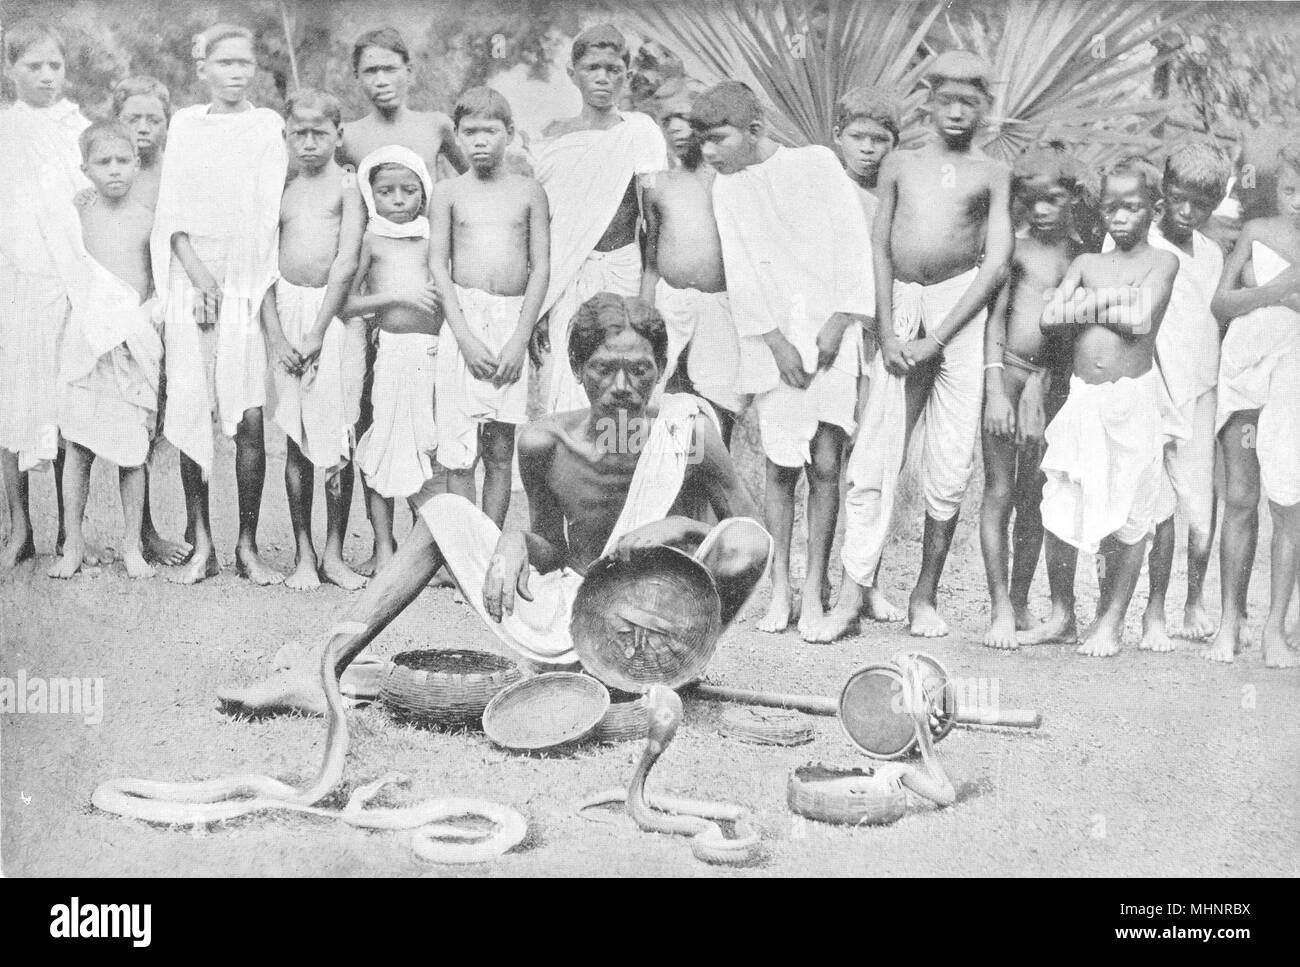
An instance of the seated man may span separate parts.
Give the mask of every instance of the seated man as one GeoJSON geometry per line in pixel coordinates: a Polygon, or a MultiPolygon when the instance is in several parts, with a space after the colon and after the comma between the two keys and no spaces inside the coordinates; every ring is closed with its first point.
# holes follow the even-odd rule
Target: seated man
{"type": "MultiPolygon", "coordinates": [[[[502,531],[464,497],[441,493],[422,504],[416,527],[390,563],[371,583],[321,644],[335,647],[338,674],[417,596],[444,561],[511,657],[532,668],[555,671],[577,662],[568,631],[571,606],[587,567],[600,556],[663,543],[693,553],[713,574],[721,596],[723,625],[734,617],[764,575],[771,556],[772,540],[755,519],[758,510],[739,479],[706,404],[691,395],[666,395],[656,412],[647,405],[666,362],[667,338],[663,320],[652,307],[638,299],[601,292],[580,306],[572,321],[568,349],[571,367],[592,402],[589,408],[552,415],[522,428],[518,443],[519,465],[530,507],[532,531],[502,531]],[[677,513],[702,493],[721,522],[713,527],[677,513]]],[[[318,659],[309,659],[258,685],[219,691],[220,701],[246,711],[289,709],[324,713],[326,705],[318,680],[318,659]]]]}

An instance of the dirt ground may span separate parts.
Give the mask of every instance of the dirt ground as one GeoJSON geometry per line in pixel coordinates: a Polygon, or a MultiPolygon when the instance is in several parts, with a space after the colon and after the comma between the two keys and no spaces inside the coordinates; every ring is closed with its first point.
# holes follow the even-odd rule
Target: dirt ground
{"type": "MultiPolygon", "coordinates": [[[[185,780],[256,771],[298,781],[315,773],[325,738],[323,720],[293,716],[248,722],[219,713],[213,696],[219,683],[257,680],[281,644],[318,635],[352,598],[332,586],[311,592],[253,588],[231,567],[235,521],[231,449],[222,444],[212,493],[224,572],[197,588],[179,588],[161,578],[131,582],[118,564],[64,583],[45,578],[54,539],[52,476],[33,478],[39,559],[0,579],[0,664],[4,675],[99,677],[105,682],[104,721],[92,726],[76,715],[0,714],[0,862],[8,876],[246,875],[954,875],[1293,876],[1300,872],[1300,673],[1265,670],[1256,646],[1229,668],[1209,664],[1184,640],[1171,655],[1140,654],[1135,647],[1146,578],[1130,611],[1127,646],[1116,660],[1083,660],[1062,644],[997,655],[979,646],[988,611],[971,505],[958,529],[941,603],[955,633],[924,646],[960,677],[986,679],[1003,707],[1034,707],[1045,716],[1040,731],[957,728],[937,749],[961,794],[956,806],[940,812],[920,805],[892,827],[846,829],[799,820],[785,806],[786,777],[803,762],[865,766],[834,719],[817,719],[813,744],[789,749],[746,745],[718,734],[719,704],[688,700],[685,723],[651,778],[652,785],[687,796],[738,802],[750,808],[765,841],[765,860],[750,869],[729,870],[701,865],[681,839],[638,832],[626,817],[606,825],[573,817],[570,806],[590,792],[627,782],[641,746],[586,746],[569,756],[533,757],[503,753],[479,734],[447,734],[394,724],[379,706],[354,711],[345,791],[393,770],[412,777],[386,804],[450,795],[489,797],[525,813],[531,832],[521,847],[487,865],[436,867],[415,857],[403,833],[360,831],[329,820],[265,813],[206,828],[162,828],[98,812],[89,803],[94,785],[116,775],[185,780]]],[[[739,687],[835,694],[855,667],[915,646],[901,625],[871,625],[862,636],[828,646],[754,632],[752,615],[767,597],[764,588],[750,606],[751,618],[725,634],[708,678],[739,687]]],[[[385,657],[415,647],[488,647],[489,634],[447,589],[429,589],[380,637],[375,650],[385,657]]],[[[293,554],[282,480],[282,443],[271,444],[261,542],[272,563],[287,571],[293,554]]],[[[97,465],[92,482],[90,533],[114,545],[120,529],[114,474],[97,465]]],[[[163,531],[178,534],[183,522],[175,455],[162,453],[153,505],[163,531]]],[[[886,551],[886,586],[903,602],[919,554],[913,522],[886,551]]],[[[1267,512],[1250,600],[1256,634],[1267,602],[1267,512]]],[[[347,550],[353,560],[365,556],[369,529],[357,497],[347,550]]],[[[1097,588],[1086,557],[1078,574],[1080,616],[1091,614],[1097,588]]],[[[1181,546],[1172,589],[1171,627],[1180,622],[1185,566],[1181,546]]],[[[1045,614],[1046,595],[1041,566],[1032,606],[1045,614]]],[[[1218,602],[1217,562],[1210,574],[1210,601],[1218,602]]],[[[317,490],[317,533],[323,535],[323,495],[317,490]]]]}

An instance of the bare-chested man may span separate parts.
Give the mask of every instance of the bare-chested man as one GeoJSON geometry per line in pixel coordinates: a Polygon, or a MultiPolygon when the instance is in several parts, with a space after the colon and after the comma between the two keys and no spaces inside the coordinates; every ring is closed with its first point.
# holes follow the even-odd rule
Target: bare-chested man
{"type": "MultiPolygon", "coordinates": [[[[764,575],[771,553],[771,539],[753,518],[757,510],[738,477],[714,424],[692,396],[665,396],[657,412],[648,406],[666,359],[666,334],[659,313],[642,301],[602,292],[583,305],[573,323],[567,354],[592,403],[589,408],[548,417],[524,427],[519,440],[520,467],[530,505],[533,531],[501,531],[466,499],[449,493],[435,496],[420,509],[420,521],[391,564],[379,574],[328,637],[340,673],[416,597],[443,561],[470,594],[472,604],[512,656],[536,668],[568,667],[577,660],[568,633],[568,607],[588,566],[600,556],[664,543],[691,552],[714,574],[723,604],[722,621],[730,621],[764,575]],[[721,523],[711,527],[681,514],[683,490],[702,488],[721,523]],[[611,437],[610,426],[626,427],[629,432],[611,437]]],[[[326,705],[317,678],[318,656],[252,687],[219,691],[220,701],[239,709],[324,711],[326,705]]]]}
{"type": "Polygon", "coordinates": [[[691,99],[683,95],[665,103],[662,125],[678,163],[676,169],[646,177],[643,198],[647,227],[646,264],[641,286],[641,297],[656,306],[664,317],[669,339],[668,379],[682,375],[678,367],[680,354],[686,350],[684,379],[677,382],[711,402],[720,420],[723,439],[728,446],[742,399],[736,389],[739,357],[738,338],[727,298],[721,244],[712,207],[711,191],[716,171],[703,163],[700,145],[689,123],[691,99]]]}
{"type": "MultiPolygon", "coordinates": [[[[641,290],[642,260],[636,237],[641,211],[637,177],[668,168],[665,140],[654,120],[644,114],[617,110],[627,78],[629,52],[623,35],[610,24],[584,30],[574,41],[568,73],[583,97],[583,107],[577,116],[551,122],[535,146],[535,176],[547,192],[551,216],[551,277],[541,311],[550,321],[536,330],[535,356],[549,348],[567,346],[567,330],[579,304],[601,290],[634,297],[641,290]]],[[[586,407],[580,384],[558,356],[552,362],[549,384],[543,393],[543,409],[547,414],[586,407]]]]}
{"type": "Polygon", "coordinates": [[[928,75],[930,113],[937,137],[919,150],[894,152],[883,161],[879,181],[879,208],[872,231],[880,348],[869,369],[869,391],[849,468],[843,560],[845,575],[836,609],[847,631],[875,570],[890,527],[899,473],[911,431],[922,416],[925,428],[921,478],[926,510],[921,570],[909,602],[910,632],[927,638],[947,635],[948,627],[937,611],[937,589],[973,465],[983,399],[983,345],[985,308],[1004,273],[1012,251],[1008,168],[974,148],[972,143],[990,99],[990,68],[970,52],[952,51],[937,57],[928,75]]]}

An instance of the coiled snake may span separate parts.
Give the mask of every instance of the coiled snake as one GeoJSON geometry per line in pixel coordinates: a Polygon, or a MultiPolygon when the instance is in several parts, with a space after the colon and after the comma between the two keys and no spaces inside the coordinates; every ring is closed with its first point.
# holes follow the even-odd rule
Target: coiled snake
{"type": "Polygon", "coordinates": [[[575,810],[580,815],[594,807],[625,801],[627,811],[642,830],[691,836],[691,853],[701,861],[717,864],[746,864],[757,858],[760,850],[760,835],[750,824],[747,810],[736,804],[697,800],[646,793],[645,784],[651,769],[673,738],[682,718],[682,703],[676,692],[662,685],[652,685],[646,693],[650,731],[644,751],[628,787],[609,789],[595,794],[582,801],[575,810]],[[733,824],[735,838],[727,839],[719,825],[719,821],[733,824]]]}
{"type": "Polygon", "coordinates": [[[266,775],[231,775],[202,781],[174,782],[134,778],[111,779],[99,785],[92,794],[92,803],[101,810],[154,823],[190,825],[212,823],[266,810],[286,810],[338,819],[357,828],[413,830],[412,847],[417,855],[437,863],[476,863],[493,859],[520,843],[528,831],[525,818],[514,809],[493,802],[471,798],[438,798],[399,808],[362,808],[384,785],[407,783],[407,777],[394,773],[356,789],[341,812],[314,806],[338,784],[343,775],[348,745],[348,732],[343,701],[334,667],[334,648],[327,646],[321,651],[320,678],[328,706],[328,727],[325,753],[318,775],[305,786],[297,788],[266,775]],[[466,830],[443,821],[465,817],[486,819],[495,826],[490,833],[466,830]]]}

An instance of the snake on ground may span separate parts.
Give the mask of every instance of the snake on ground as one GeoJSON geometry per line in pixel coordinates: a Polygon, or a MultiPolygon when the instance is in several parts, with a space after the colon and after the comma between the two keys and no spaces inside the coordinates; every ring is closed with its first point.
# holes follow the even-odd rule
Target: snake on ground
{"type": "Polygon", "coordinates": [[[747,864],[760,856],[760,834],[750,824],[748,811],[739,805],[646,793],[645,786],[650,770],[671,741],[682,718],[682,702],[676,692],[662,685],[652,685],[647,692],[649,731],[646,746],[628,787],[612,788],[592,795],[577,805],[576,812],[580,815],[594,807],[622,802],[639,827],[648,831],[688,835],[693,856],[703,862],[732,865],[747,864]],[[719,821],[732,823],[736,838],[727,838],[719,825],[719,821]]]}
{"type": "Polygon", "coordinates": [[[503,854],[525,838],[528,823],[520,813],[507,806],[475,798],[438,797],[405,807],[362,809],[363,805],[387,784],[405,784],[407,777],[394,773],[356,789],[341,811],[315,806],[342,780],[349,741],[345,710],[334,666],[334,649],[328,645],[321,650],[320,681],[326,697],[328,726],[325,754],[317,776],[302,787],[292,786],[269,776],[252,774],[232,775],[207,780],[179,782],[133,778],[110,779],[99,785],[92,794],[92,803],[101,810],[153,823],[176,825],[210,824],[261,811],[286,810],[333,818],[356,827],[372,829],[414,830],[411,846],[417,855],[432,862],[452,864],[485,862],[503,854]],[[485,834],[445,823],[457,818],[480,818],[493,823],[493,830],[485,834]]]}

